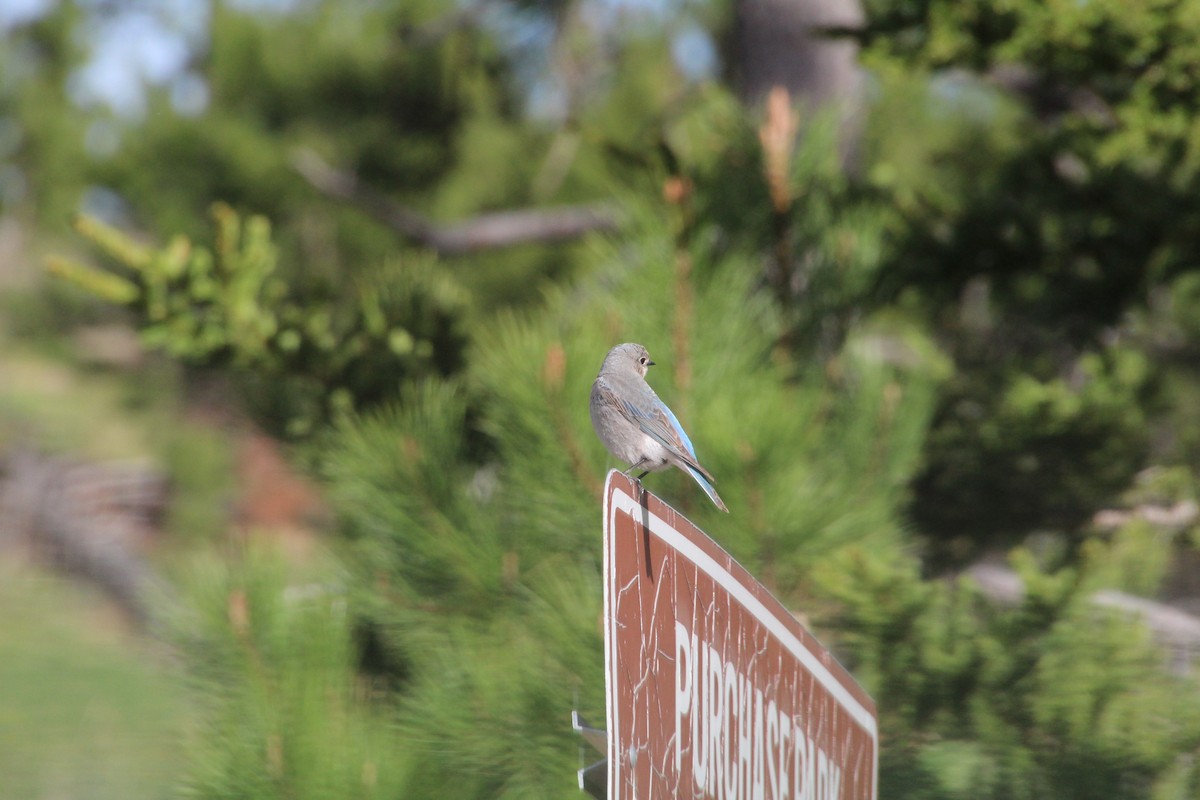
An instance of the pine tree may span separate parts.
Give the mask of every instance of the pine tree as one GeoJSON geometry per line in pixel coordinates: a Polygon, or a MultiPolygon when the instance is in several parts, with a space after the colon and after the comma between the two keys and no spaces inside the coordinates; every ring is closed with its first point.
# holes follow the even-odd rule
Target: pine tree
{"type": "Polygon", "coordinates": [[[354,547],[351,562],[360,565],[368,618],[405,683],[400,702],[401,726],[422,749],[416,795],[453,782],[462,797],[574,796],[575,741],[566,724],[572,705],[597,718],[603,709],[598,510],[605,465],[616,467],[591,430],[586,404],[590,384],[607,348],[624,339],[642,341],[660,364],[650,379],[684,421],[735,515],[718,515],[682,476],[655,475],[646,485],[685,510],[799,608],[817,601],[815,576],[847,548],[896,549],[901,537],[896,513],[916,460],[942,364],[918,333],[881,319],[858,327],[828,369],[799,370],[777,349],[784,323],[746,254],[713,251],[703,223],[680,228],[688,209],[629,198],[624,205],[639,224],[635,236],[595,245],[593,277],[551,294],[544,312],[500,318],[475,347],[463,382],[429,384],[406,395],[397,409],[373,414],[336,432],[325,476],[354,547]]]}
{"type": "MultiPolygon", "coordinates": [[[[1195,228],[1193,125],[1178,112],[1192,101],[1193,3],[929,3],[874,5],[864,39],[885,91],[863,176],[845,176],[818,119],[794,154],[791,107],[774,101],[761,129],[717,86],[685,94],[668,119],[621,121],[616,103],[599,114],[613,144],[608,178],[628,217],[620,237],[588,240],[522,310],[473,315],[463,356],[450,370],[396,366],[397,348],[438,303],[426,273],[392,315],[364,288],[337,294],[346,316],[329,315],[323,290],[267,292],[265,221],[246,222],[246,248],[213,246],[209,264],[228,264],[219,300],[181,275],[215,275],[186,243],[140,251],[98,227],[90,237],[117,259],[116,280],[66,267],[81,282],[136,310],[147,336],[181,355],[229,354],[268,376],[388,373],[389,387],[340,404],[323,378],[315,393],[339,412],[321,415],[306,460],[318,465],[339,515],[348,617],[323,604],[288,611],[279,579],[253,572],[219,584],[190,654],[213,713],[194,782],[201,796],[287,796],[293,787],[334,783],[348,796],[361,791],[380,752],[403,751],[381,787],[394,796],[575,797],[576,744],[566,725],[572,706],[596,718],[602,705],[598,498],[608,457],[587,422],[587,390],[606,349],[624,339],[645,343],[659,363],[650,380],[682,418],[734,515],[718,515],[680,474],[654,474],[646,484],[699,522],[816,628],[880,701],[884,794],[902,797],[1189,797],[1200,788],[1194,756],[1200,725],[1195,679],[1166,673],[1163,654],[1137,622],[1096,607],[1094,592],[1115,586],[1150,594],[1195,535],[1131,524],[1105,534],[1088,522],[1147,463],[1162,349],[1175,356],[1195,351],[1195,287],[1186,235],[1195,228]],[[1026,589],[1016,606],[1002,607],[944,567],[1026,538],[1032,529],[1048,533],[1008,554],[1026,589]],[[898,71],[976,68],[986,79],[951,87],[956,103],[930,112],[939,82],[931,71],[904,82],[898,71]],[[345,701],[352,641],[359,665],[386,687],[366,708],[345,701]],[[1035,70],[1032,83],[1001,95],[989,87],[1013,61],[1035,70]],[[187,314],[199,305],[218,333],[214,350],[187,314]],[[313,345],[303,361],[288,361],[289,330],[313,345]],[[397,740],[374,728],[375,714],[389,715],[397,740]],[[327,713],[341,725],[325,731],[315,722],[327,713]],[[311,684],[293,666],[316,663],[311,684]]],[[[412,132],[413,149],[431,148],[438,174],[409,174],[411,152],[390,155],[368,125],[362,140],[325,149],[359,170],[412,180],[426,207],[473,208],[449,162],[464,152],[412,132]]],[[[265,113],[249,134],[234,119],[217,155],[232,157],[301,130],[265,113]]],[[[437,108],[505,127],[495,93],[464,91],[437,108]]],[[[355,272],[380,242],[339,211],[334,229],[354,239],[355,272]]],[[[306,217],[281,204],[278,246],[288,254],[306,217]]],[[[181,192],[176,226],[195,225],[196,194],[181,192]]],[[[233,81],[217,97],[275,108],[233,81]]],[[[393,53],[368,36],[369,79],[393,53]]],[[[450,79],[437,57],[403,52],[431,75],[450,79]]],[[[528,131],[508,130],[505,159],[529,142],[528,131]]],[[[1175,369],[1169,389],[1191,398],[1188,370],[1175,369]]],[[[319,42],[336,31],[298,28],[293,41],[319,42]]],[[[266,58],[272,43],[226,52],[266,58]]],[[[262,202],[290,195],[267,180],[262,202]]],[[[262,190],[241,174],[237,191],[262,190]]]]}
{"type": "Polygon", "coordinates": [[[875,167],[903,217],[877,291],[888,305],[904,297],[930,321],[959,371],[942,396],[913,512],[923,530],[943,544],[942,560],[958,564],[990,546],[1008,546],[1034,529],[1050,527],[1081,539],[1090,514],[1126,485],[1152,454],[1148,430],[1165,342],[1129,337],[1128,320],[1171,297],[1193,269],[1188,232],[1198,219],[1195,123],[1180,114],[1196,100],[1194,83],[1180,79],[1197,65],[1194,2],[1129,4],[1107,0],[1080,4],[1028,2],[966,4],[926,0],[901,4],[867,2],[864,61],[885,76],[914,76],[926,89],[907,120],[929,113],[928,122],[881,146],[891,150],[875,167]],[[965,124],[938,125],[950,107],[965,124]]]}

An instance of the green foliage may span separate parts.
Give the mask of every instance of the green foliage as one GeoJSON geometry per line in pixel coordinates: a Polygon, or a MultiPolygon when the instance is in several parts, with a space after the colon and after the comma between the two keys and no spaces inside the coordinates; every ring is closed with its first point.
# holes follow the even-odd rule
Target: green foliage
{"type": "Polygon", "coordinates": [[[296,297],[277,274],[278,258],[266,219],[256,216],[245,221],[225,205],[213,209],[217,240],[211,250],[177,235],[162,249],[143,245],[114,228],[87,217],[80,218],[77,229],[115,263],[120,272],[104,271],[58,257],[48,261],[51,271],[92,293],[133,310],[145,342],[187,363],[204,366],[228,366],[240,372],[253,391],[253,407],[270,427],[301,435],[336,414],[372,405],[392,396],[402,383],[425,375],[450,373],[458,367],[465,341],[460,325],[466,306],[458,288],[419,260],[387,272],[322,308],[311,298],[296,297]]]}
{"type": "MultiPolygon", "coordinates": [[[[550,203],[593,202],[613,184],[612,164],[603,158],[603,137],[572,130],[557,142],[547,124],[524,115],[523,81],[528,64],[513,64],[496,29],[475,14],[460,14],[437,0],[326,0],[291,5],[285,13],[262,13],[230,3],[216,4],[196,68],[211,93],[208,105],[200,114],[179,113],[162,94],[152,93],[150,115],[127,129],[114,156],[93,165],[93,180],[126,200],[136,223],[161,235],[177,232],[199,239],[206,209],[219,201],[271,219],[286,279],[307,294],[336,291],[347,279],[370,274],[374,266],[414,246],[378,219],[311,186],[294,167],[299,154],[314,155],[355,176],[362,188],[446,225],[485,211],[550,203]]],[[[482,307],[537,301],[527,288],[570,271],[574,258],[561,247],[530,246],[448,260],[437,271],[456,279],[482,307]]],[[[605,112],[606,127],[626,129],[630,114],[642,115],[645,104],[661,100],[661,93],[628,93],[642,105],[615,104],[605,112]]],[[[621,73],[621,83],[667,83],[659,72],[630,66],[621,73]]],[[[539,20],[553,16],[553,9],[520,18],[536,35],[539,20]]],[[[517,11],[497,8],[502,23],[517,11]]],[[[589,131],[602,125],[588,116],[589,131]]]]}
{"type": "Polygon", "coordinates": [[[336,570],[318,571],[311,584],[289,585],[280,556],[253,549],[226,562],[208,559],[194,566],[187,613],[175,622],[175,635],[202,694],[202,726],[191,748],[191,771],[185,782],[187,796],[198,798],[347,798],[394,797],[408,768],[410,753],[382,713],[386,707],[373,702],[370,684],[356,677],[357,652],[352,634],[352,620],[336,570]]]}
{"type": "Polygon", "coordinates": [[[835,379],[816,369],[795,374],[787,360],[773,356],[781,324],[742,256],[713,254],[705,245],[683,248],[662,231],[665,209],[642,208],[635,217],[644,223],[634,240],[595,247],[598,275],[549,296],[545,314],[504,318],[476,345],[463,383],[432,382],[405,394],[398,405],[340,426],[325,443],[325,479],[350,539],[367,626],[379,637],[386,667],[401,687],[401,726],[419,751],[412,792],[430,795],[452,780],[459,797],[573,797],[578,742],[566,723],[573,705],[592,717],[601,716],[603,689],[597,504],[608,457],[591,430],[587,400],[590,384],[607,348],[625,337],[645,342],[660,365],[649,378],[684,421],[738,521],[731,525],[682,475],[656,474],[647,485],[687,511],[789,598],[807,597],[822,560],[848,546],[883,547],[897,542],[896,513],[915,465],[941,365],[918,333],[881,319],[857,332],[837,358],[835,379]]]}
{"type": "Polygon", "coordinates": [[[733,118],[708,113],[725,124],[723,140],[717,147],[717,157],[697,170],[699,228],[730,237],[745,249],[762,251],[769,260],[763,274],[774,290],[785,319],[783,336],[799,358],[829,358],[839,350],[854,323],[875,309],[868,301],[886,266],[884,244],[892,213],[882,195],[854,182],[842,170],[838,159],[837,117],[829,112],[794,122],[805,126],[804,136],[781,168],[785,171],[776,178],[770,177],[771,155],[758,142],[772,124],[770,114],[757,130],[741,109],[733,118]]]}
{"type": "Polygon", "coordinates": [[[213,436],[209,427],[185,423],[176,425],[163,444],[162,458],[166,472],[172,480],[172,495],[164,526],[178,540],[197,543],[214,541],[223,533],[228,522],[228,510],[235,482],[234,456],[230,442],[224,438],[213,436]]]}
{"type": "MultiPolygon", "coordinates": [[[[436,3],[305,3],[288,13],[256,14],[226,3],[215,5],[208,34],[210,40],[199,66],[211,93],[209,108],[196,117],[177,114],[163,97],[155,98],[155,112],[110,160],[98,167],[99,179],[133,201],[136,213],[156,230],[179,230],[198,236],[197,222],[208,205],[219,200],[268,215],[277,225],[287,258],[330,277],[328,259],[353,266],[381,259],[391,238],[377,227],[352,229],[317,219],[324,214],[347,215],[315,196],[289,165],[296,146],[314,147],[328,159],[363,176],[370,183],[407,197],[428,189],[453,166],[456,127],[470,112],[471,98],[463,88],[476,78],[488,79],[488,39],[472,30],[423,46],[405,36],[404,30],[437,17],[436,3]],[[144,169],[147,163],[175,165],[170,171],[144,169]],[[312,223],[322,229],[304,231],[312,223]]],[[[491,79],[488,101],[504,84],[491,79]]]]}
{"type": "Polygon", "coordinates": [[[1124,492],[1114,517],[1106,531],[1097,522],[1091,535],[1084,543],[1083,557],[1093,566],[1088,575],[1095,589],[1110,588],[1145,597],[1156,597],[1174,582],[1190,580],[1197,547],[1196,527],[1188,509],[1197,501],[1196,477],[1187,466],[1150,468],[1140,473],[1132,486],[1124,492]]]}
{"type": "MultiPolygon", "coordinates": [[[[1176,334],[1187,329],[1195,259],[1189,233],[1200,219],[1195,123],[1179,110],[1194,99],[1195,85],[1179,79],[1197,65],[1195,2],[1001,2],[963,3],[924,0],[904,3],[867,3],[864,59],[887,76],[907,75],[924,87],[913,95],[932,137],[924,149],[921,137],[880,147],[870,173],[893,195],[903,216],[893,226],[872,302],[897,303],[926,316],[959,368],[940,405],[913,513],[939,540],[970,538],[984,548],[1041,526],[1078,530],[1081,523],[1144,464],[1148,451],[1147,422],[1156,415],[1162,339],[1129,337],[1116,344],[1112,335],[1172,296],[1176,334]],[[1036,385],[1058,394],[1058,402],[1014,402],[1036,385]]],[[[943,555],[954,558],[975,549],[960,542],[943,555]]],[[[1142,333],[1165,326],[1140,325],[1142,333]]]]}
{"type": "Polygon", "coordinates": [[[957,559],[971,556],[988,543],[1011,540],[1034,528],[1077,530],[1095,511],[1127,485],[1147,453],[1149,365],[1141,352],[1124,346],[1081,356],[1071,376],[1041,381],[1008,365],[1000,369],[983,364],[958,372],[943,394],[938,420],[926,444],[926,465],[914,485],[919,498],[913,514],[924,531],[944,541],[945,554],[957,559]]]}
{"type": "Polygon", "coordinates": [[[376,415],[340,433],[328,461],[331,492],[345,516],[366,590],[360,600],[383,645],[390,671],[405,682],[400,725],[420,755],[410,790],[414,796],[436,794],[450,784],[461,797],[565,796],[574,789],[576,743],[568,725],[573,701],[596,714],[603,712],[602,648],[598,628],[600,596],[595,549],[586,546],[594,512],[577,491],[569,523],[496,485],[496,473],[469,460],[467,408],[460,388],[429,385],[410,394],[401,408],[376,415]]]}
{"type": "Polygon", "coordinates": [[[1200,702],[1195,680],[1165,674],[1163,657],[1138,623],[1089,603],[1093,570],[1114,567],[1123,549],[1095,546],[1081,569],[1043,573],[1027,553],[1018,551],[1013,559],[1028,591],[1018,606],[998,609],[966,581],[951,584],[922,582],[912,561],[894,554],[850,549],[820,576],[823,587],[843,604],[843,641],[857,660],[856,670],[877,699],[885,734],[881,793],[891,797],[1076,798],[1140,798],[1178,796],[1183,786],[1200,786],[1200,776],[1191,760],[1183,756],[1200,737],[1200,702]]]}
{"type": "Polygon", "coordinates": [[[0,205],[7,214],[33,207],[44,215],[41,219],[50,229],[64,228],[62,220],[75,209],[86,184],[88,157],[81,132],[87,127],[88,116],[71,102],[67,85],[73,71],[81,66],[85,56],[84,45],[78,34],[83,15],[77,4],[63,3],[25,25],[0,31],[0,186],[0,205]]]}
{"type": "MultiPolygon", "coordinates": [[[[884,735],[882,795],[906,798],[1194,797],[1200,789],[1194,758],[1200,725],[1194,681],[1164,675],[1162,657],[1135,623],[1090,602],[1095,590],[1117,588],[1153,596],[1196,548],[1196,529],[1167,530],[1136,514],[1103,532],[1087,524],[1153,458],[1186,465],[1128,504],[1191,500],[1200,441],[1200,383],[1193,366],[1200,320],[1194,241],[1200,215],[1197,2],[869,0],[864,52],[878,95],[857,175],[842,172],[832,119],[804,119],[803,144],[792,150],[790,109],[757,120],[720,86],[682,87],[656,27],[612,37],[620,58],[600,57],[601,36],[545,2],[515,6],[560,31],[568,119],[557,132],[521,113],[520,76],[534,61],[509,62],[493,27],[444,23],[442,3],[310,2],[273,15],[217,4],[198,68],[212,92],[209,108],[187,117],[156,95],[110,159],[84,160],[78,133],[87,114],[64,110],[73,11],[60,11],[28,37],[54,56],[24,84],[0,86],[0,110],[18,120],[28,144],[12,160],[39,185],[38,208],[63,208],[87,181],[113,188],[164,248],[85,219],[80,230],[115,266],[104,271],[59,258],[52,267],[72,283],[133,312],[147,342],[188,363],[232,370],[257,416],[276,429],[318,433],[303,451],[324,477],[345,543],[348,576],[325,574],[315,591],[287,591],[280,566],[257,556],[203,569],[180,640],[207,705],[189,784],[203,797],[363,796],[573,797],[578,743],[566,724],[572,705],[597,718],[602,704],[597,509],[607,455],[587,421],[587,389],[606,348],[626,339],[646,343],[659,363],[650,379],[686,424],[734,514],[718,515],[682,474],[654,474],[647,483],[711,532],[792,607],[809,612],[879,701],[884,735]],[[319,195],[291,166],[300,150],[313,151],[389,199],[445,220],[493,209],[616,195],[628,219],[619,239],[434,262],[358,211],[319,195]],[[1027,590],[1019,605],[999,608],[971,585],[922,575],[1025,539],[1040,530],[1050,547],[1011,554],[1027,590]],[[219,206],[215,244],[202,248],[203,212],[218,200],[255,213],[244,217],[219,206]],[[909,550],[918,535],[930,545],[920,565],[909,550]]],[[[182,479],[204,485],[224,457],[211,450],[182,479]]],[[[187,528],[216,524],[196,506],[180,510],[187,528]]]]}

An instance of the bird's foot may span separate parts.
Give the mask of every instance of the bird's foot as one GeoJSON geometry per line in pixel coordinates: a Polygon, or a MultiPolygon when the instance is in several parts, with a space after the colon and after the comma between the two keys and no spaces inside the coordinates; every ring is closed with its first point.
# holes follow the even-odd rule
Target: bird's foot
{"type": "Polygon", "coordinates": [[[648,470],[642,472],[636,479],[630,474],[641,467],[646,462],[643,460],[632,465],[621,474],[632,478],[639,483],[649,472],[648,470]]]}

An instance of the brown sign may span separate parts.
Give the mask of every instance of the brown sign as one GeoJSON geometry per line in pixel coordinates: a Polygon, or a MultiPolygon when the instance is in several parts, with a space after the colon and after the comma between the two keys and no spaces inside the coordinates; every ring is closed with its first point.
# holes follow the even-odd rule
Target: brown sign
{"type": "Polygon", "coordinates": [[[877,789],[878,732],[874,703],[856,682],[771,594],[716,543],[668,505],[615,470],[606,483],[604,559],[606,688],[608,743],[608,796],[616,800],[686,798],[721,800],[874,800],[877,789]]]}

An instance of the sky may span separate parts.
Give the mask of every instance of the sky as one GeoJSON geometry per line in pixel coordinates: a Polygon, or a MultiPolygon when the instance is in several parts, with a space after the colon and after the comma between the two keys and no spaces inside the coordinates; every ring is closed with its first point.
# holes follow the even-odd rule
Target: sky
{"type": "Polygon", "coordinates": [[[0,6],[0,29],[35,18],[52,5],[51,0],[8,0],[0,6]]]}

